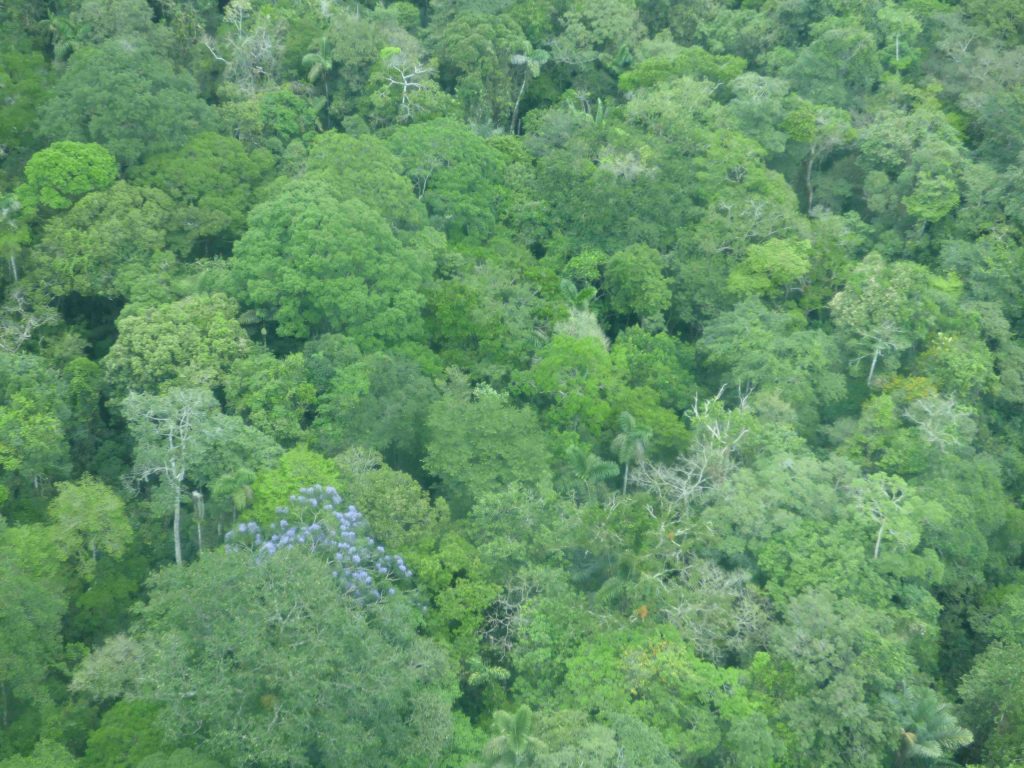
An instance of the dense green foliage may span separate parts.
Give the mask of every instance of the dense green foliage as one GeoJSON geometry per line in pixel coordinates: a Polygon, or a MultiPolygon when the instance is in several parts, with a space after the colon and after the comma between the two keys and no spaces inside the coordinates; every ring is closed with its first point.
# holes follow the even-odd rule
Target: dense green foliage
{"type": "Polygon", "coordinates": [[[0,15],[0,768],[624,768],[1016,768],[1024,764],[1024,4],[1019,0],[391,0],[4,0],[0,15]]]}

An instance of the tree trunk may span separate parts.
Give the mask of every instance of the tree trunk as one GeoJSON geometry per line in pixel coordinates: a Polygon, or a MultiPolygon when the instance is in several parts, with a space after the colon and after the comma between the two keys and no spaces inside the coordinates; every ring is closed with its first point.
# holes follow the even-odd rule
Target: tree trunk
{"type": "Polygon", "coordinates": [[[815,156],[815,152],[812,150],[808,159],[805,177],[805,183],[807,191],[807,215],[810,215],[811,210],[813,203],[812,173],[815,156]]]}
{"type": "Polygon", "coordinates": [[[876,538],[874,549],[874,559],[878,559],[882,539],[885,526],[885,522],[884,519],[879,528],[876,538]]]}
{"type": "Polygon", "coordinates": [[[525,89],[529,75],[528,70],[525,74],[515,102],[510,124],[510,134],[515,135],[516,131],[515,127],[517,121],[520,102],[525,90],[525,89]]]}
{"type": "Polygon", "coordinates": [[[192,494],[194,506],[196,513],[197,537],[197,542],[198,550],[201,552],[203,548],[202,526],[205,519],[205,506],[203,494],[198,491],[193,491],[192,494]]]}
{"type": "Polygon", "coordinates": [[[328,84],[328,80],[326,72],[323,79],[324,81],[325,105],[324,104],[325,126],[325,130],[330,130],[330,117],[329,112],[330,102],[328,84]]]}
{"type": "Polygon", "coordinates": [[[629,463],[627,462],[624,466],[623,481],[623,485],[622,490],[623,494],[626,494],[627,490],[629,475],[629,463]]]}
{"type": "Polygon", "coordinates": [[[872,358],[872,360],[867,381],[867,385],[870,386],[872,381],[878,359],[881,351],[877,348],[875,348],[872,358]]]}
{"type": "Polygon", "coordinates": [[[183,564],[180,527],[181,517],[181,491],[180,486],[176,486],[174,493],[174,503],[173,532],[175,555],[175,562],[179,567],[183,564]]]}

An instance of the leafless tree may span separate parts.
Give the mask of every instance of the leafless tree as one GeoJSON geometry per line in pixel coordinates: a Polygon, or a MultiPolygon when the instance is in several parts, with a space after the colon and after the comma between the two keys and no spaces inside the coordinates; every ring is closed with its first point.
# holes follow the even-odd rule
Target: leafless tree
{"type": "Polygon", "coordinates": [[[201,36],[202,42],[214,59],[224,65],[224,78],[244,96],[252,96],[265,86],[274,82],[280,54],[280,44],[276,32],[265,19],[253,20],[254,16],[250,0],[232,0],[225,9],[224,20],[228,30],[221,44],[204,31],[201,36]]]}
{"type": "Polygon", "coordinates": [[[418,108],[412,98],[413,94],[426,88],[428,80],[436,72],[433,68],[422,63],[409,54],[400,50],[396,50],[385,61],[386,70],[385,75],[386,82],[389,87],[397,87],[400,92],[400,101],[398,109],[398,122],[409,122],[413,117],[418,108]]]}
{"type": "Polygon", "coordinates": [[[749,586],[749,576],[746,572],[725,570],[713,562],[705,560],[693,560],[676,578],[663,582],[665,605],[661,612],[665,620],[679,630],[699,655],[718,664],[728,652],[741,653],[755,643],[766,622],[766,614],[757,595],[749,586]]]}
{"type": "Polygon", "coordinates": [[[916,399],[904,412],[904,416],[916,425],[923,439],[943,452],[950,451],[964,444],[974,432],[976,428],[969,411],[951,398],[935,396],[916,399]]]}
{"type": "Polygon", "coordinates": [[[47,305],[36,309],[21,291],[15,290],[0,310],[0,351],[11,353],[17,352],[24,344],[30,340],[37,329],[57,322],[59,318],[57,311],[47,305]]]}
{"type": "MultiPolygon", "coordinates": [[[[734,454],[749,430],[736,424],[735,413],[722,407],[721,399],[725,391],[725,386],[713,398],[702,400],[696,397],[686,416],[698,430],[692,448],[671,465],[644,462],[635,469],[634,480],[636,486],[652,494],[666,507],[687,510],[714,488],[718,487],[735,467],[734,454]]],[[[750,390],[740,391],[740,399],[736,411],[746,409],[750,390]]]]}
{"type": "Polygon", "coordinates": [[[522,611],[527,602],[540,591],[537,585],[525,579],[516,579],[508,584],[492,605],[482,630],[483,638],[502,660],[506,659],[514,648],[526,621],[522,611]]]}

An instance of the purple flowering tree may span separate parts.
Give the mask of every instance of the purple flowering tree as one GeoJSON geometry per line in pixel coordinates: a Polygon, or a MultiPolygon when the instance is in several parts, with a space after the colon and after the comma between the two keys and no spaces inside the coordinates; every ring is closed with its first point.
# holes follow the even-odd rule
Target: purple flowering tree
{"type": "Polygon", "coordinates": [[[265,530],[255,522],[241,523],[224,538],[228,551],[251,550],[259,558],[271,557],[283,550],[300,549],[321,557],[330,565],[332,574],[344,591],[363,603],[375,602],[395,593],[398,586],[411,580],[413,573],[400,556],[390,554],[370,535],[366,521],[354,506],[344,504],[341,496],[334,487],[317,485],[301,489],[290,497],[290,505],[277,508],[279,519],[265,530]]]}

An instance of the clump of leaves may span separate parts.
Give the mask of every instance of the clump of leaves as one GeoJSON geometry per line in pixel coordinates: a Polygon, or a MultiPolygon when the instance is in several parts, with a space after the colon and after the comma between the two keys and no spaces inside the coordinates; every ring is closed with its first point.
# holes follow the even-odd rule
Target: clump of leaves
{"type": "Polygon", "coordinates": [[[241,523],[226,535],[226,547],[230,552],[248,548],[261,558],[270,557],[283,550],[301,549],[324,557],[332,569],[332,574],[346,593],[363,603],[375,602],[396,593],[396,585],[411,580],[413,573],[401,556],[389,554],[370,534],[367,522],[353,505],[346,506],[335,487],[316,485],[300,489],[290,497],[291,505],[276,508],[280,518],[265,531],[255,522],[241,523]]]}

